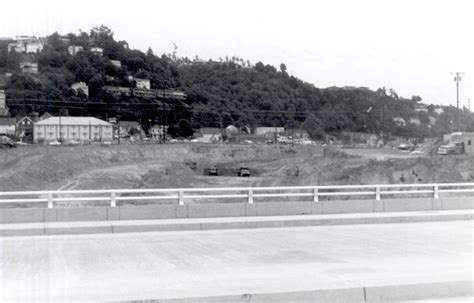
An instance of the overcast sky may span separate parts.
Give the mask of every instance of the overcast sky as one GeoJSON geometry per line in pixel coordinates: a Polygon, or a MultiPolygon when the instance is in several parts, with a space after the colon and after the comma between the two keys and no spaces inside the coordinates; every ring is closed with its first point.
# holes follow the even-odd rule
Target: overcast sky
{"type": "Polygon", "coordinates": [[[3,1],[0,22],[0,38],[24,34],[42,36],[55,32],[62,33],[88,31],[92,26],[103,24],[114,30],[116,39],[129,41],[130,47],[145,51],[150,46],[156,54],[172,53],[174,43],[178,44],[178,54],[182,56],[218,59],[227,56],[238,56],[254,63],[260,61],[278,67],[284,61],[290,73],[318,87],[339,86],[365,86],[375,90],[379,87],[393,88],[400,96],[420,95],[426,103],[456,105],[456,89],[451,72],[466,72],[460,85],[460,104],[467,107],[467,99],[473,96],[474,56],[474,8],[470,0],[329,0],[325,1],[305,0],[251,0],[229,1],[221,0],[113,1],[83,0],[77,1],[38,0],[34,1],[3,1]]]}

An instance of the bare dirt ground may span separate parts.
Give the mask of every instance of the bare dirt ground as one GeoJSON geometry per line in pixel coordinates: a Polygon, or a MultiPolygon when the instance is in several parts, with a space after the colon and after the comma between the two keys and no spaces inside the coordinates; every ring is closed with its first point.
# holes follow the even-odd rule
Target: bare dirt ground
{"type": "Polygon", "coordinates": [[[90,146],[69,147],[43,146],[28,146],[7,150],[0,150],[0,191],[26,190],[89,189],[204,187],[261,186],[328,184],[422,183],[437,182],[469,182],[474,180],[474,157],[466,155],[448,156],[430,156],[426,154],[412,154],[391,149],[336,149],[311,146],[265,145],[229,145],[170,144],[164,145],[90,146]],[[237,177],[237,172],[240,167],[248,167],[252,173],[250,178],[237,177]],[[207,168],[215,166],[221,171],[221,176],[206,176],[207,168]]]}

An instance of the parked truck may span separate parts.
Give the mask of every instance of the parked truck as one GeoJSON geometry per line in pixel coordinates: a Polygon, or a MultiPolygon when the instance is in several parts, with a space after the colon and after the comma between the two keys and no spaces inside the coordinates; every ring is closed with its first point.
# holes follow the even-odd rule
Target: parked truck
{"type": "Polygon", "coordinates": [[[464,153],[464,146],[463,142],[453,141],[450,142],[442,145],[438,148],[437,154],[442,155],[449,155],[460,154],[464,153]]]}

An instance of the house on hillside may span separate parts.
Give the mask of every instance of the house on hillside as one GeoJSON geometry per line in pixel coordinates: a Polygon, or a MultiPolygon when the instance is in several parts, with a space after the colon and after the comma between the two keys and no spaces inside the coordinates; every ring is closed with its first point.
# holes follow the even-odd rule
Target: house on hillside
{"type": "Polygon", "coordinates": [[[29,74],[38,74],[38,63],[34,62],[26,61],[22,61],[19,66],[22,72],[22,73],[29,74]]]}
{"type": "Polygon", "coordinates": [[[89,89],[86,83],[82,82],[76,82],[78,83],[74,83],[71,85],[71,89],[76,93],[76,96],[79,92],[80,91],[85,95],[88,97],[89,95],[89,89]]]}
{"type": "Polygon", "coordinates": [[[121,96],[119,95],[131,96],[132,93],[130,88],[126,87],[110,86],[105,86],[103,89],[109,93],[114,95],[121,96]]]}
{"type": "Polygon", "coordinates": [[[221,129],[217,128],[200,128],[195,134],[196,140],[197,142],[206,143],[214,143],[221,142],[222,140],[222,133],[221,129]]]}
{"type": "Polygon", "coordinates": [[[83,47],[81,46],[77,46],[73,45],[68,47],[68,51],[70,55],[74,56],[78,53],[82,51],[83,51],[83,47]]]}
{"type": "Polygon", "coordinates": [[[34,122],[30,117],[26,116],[17,121],[16,124],[16,135],[22,142],[29,143],[33,143],[33,138],[34,122]]]}
{"type": "Polygon", "coordinates": [[[102,56],[103,54],[103,48],[99,47],[91,47],[90,50],[94,55],[102,56]]]}
{"type": "Polygon", "coordinates": [[[424,104],[416,104],[414,108],[415,112],[424,112],[428,113],[428,106],[424,104]]]}
{"type": "Polygon", "coordinates": [[[51,117],[44,120],[34,123],[33,139],[34,143],[45,143],[53,141],[86,141],[107,142],[111,142],[113,138],[113,133],[112,124],[102,120],[92,117],[51,117]]]}
{"type": "Polygon", "coordinates": [[[33,36],[17,36],[15,42],[8,44],[8,52],[25,53],[37,53],[42,51],[44,45],[44,41],[33,36]]]}
{"type": "Polygon", "coordinates": [[[413,124],[419,126],[421,125],[421,120],[418,118],[410,118],[408,122],[408,123],[413,124]]]}
{"type": "Polygon", "coordinates": [[[136,88],[141,89],[149,90],[151,87],[150,80],[148,79],[134,78],[134,79],[136,83],[136,88]]]}
{"type": "Polygon", "coordinates": [[[400,117],[396,117],[392,118],[392,119],[395,124],[395,125],[400,126],[405,126],[406,124],[406,120],[404,118],[400,117]]]}
{"type": "Polygon", "coordinates": [[[38,63],[34,62],[26,61],[22,61],[21,63],[20,61],[19,67],[22,73],[29,74],[38,74],[38,63]]]}
{"type": "Polygon", "coordinates": [[[14,136],[16,131],[16,119],[14,118],[0,118],[0,135],[3,135],[14,136]]]}

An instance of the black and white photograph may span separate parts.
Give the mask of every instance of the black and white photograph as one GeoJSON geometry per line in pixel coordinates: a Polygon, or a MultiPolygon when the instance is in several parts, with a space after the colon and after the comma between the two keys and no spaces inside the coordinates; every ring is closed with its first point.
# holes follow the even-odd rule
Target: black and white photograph
{"type": "Polygon", "coordinates": [[[155,0],[117,1],[24,0],[0,2],[0,302],[296,303],[474,303],[474,111],[474,3],[469,0],[240,0],[155,0]]]}

